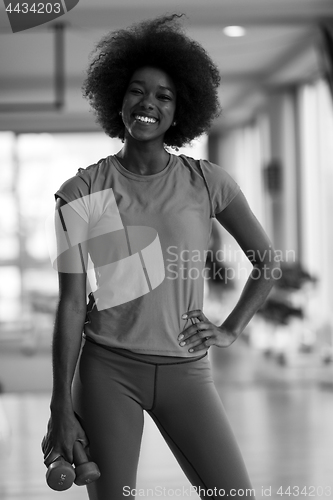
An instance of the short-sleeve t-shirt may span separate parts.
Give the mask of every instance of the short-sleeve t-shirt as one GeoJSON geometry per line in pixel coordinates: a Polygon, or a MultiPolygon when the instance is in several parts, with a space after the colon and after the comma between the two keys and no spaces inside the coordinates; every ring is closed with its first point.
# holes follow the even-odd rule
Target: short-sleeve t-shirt
{"type": "MultiPolygon", "coordinates": [[[[88,282],[91,286],[83,335],[98,343],[113,348],[120,348],[139,353],[166,356],[189,357],[198,356],[180,347],[177,338],[180,332],[192,323],[181,318],[186,311],[203,308],[203,297],[205,266],[213,217],[225,209],[241,188],[223,168],[206,160],[196,160],[184,155],[170,155],[168,165],[158,173],[150,175],[140,175],[127,170],[115,156],[109,156],[84,169],[80,168],[75,176],[65,181],[54,196],[62,198],[80,217],[88,227],[88,249],[91,265],[87,272],[88,282]]],[[[60,210],[65,214],[65,204],[60,210]]]]}

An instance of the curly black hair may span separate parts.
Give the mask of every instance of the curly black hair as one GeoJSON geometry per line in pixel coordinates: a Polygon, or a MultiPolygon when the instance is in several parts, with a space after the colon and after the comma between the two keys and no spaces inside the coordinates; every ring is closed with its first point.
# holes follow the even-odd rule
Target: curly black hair
{"type": "Polygon", "coordinates": [[[137,69],[146,66],[156,67],[166,72],[173,80],[176,90],[177,100],[175,117],[176,125],[168,129],[164,138],[165,146],[180,147],[209,130],[213,120],[220,112],[217,90],[220,82],[219,70],[201,45],[187,36],[179,20],[185,14],[171,14],[134,24],[128,28],[110,32],[101,39],[92,54],[92,60],[87,71],[87,76],[82,87],[83,95],[87,98],[95,112],[98,122],[109,136],[124,139],[124,125],[119,114],[126,89],[133,74],[137,69]]]}

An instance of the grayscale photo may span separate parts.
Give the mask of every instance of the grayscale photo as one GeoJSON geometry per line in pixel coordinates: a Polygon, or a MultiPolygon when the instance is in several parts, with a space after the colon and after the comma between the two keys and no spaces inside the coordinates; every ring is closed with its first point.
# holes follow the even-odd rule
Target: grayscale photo
{"type": "Polygon", "coordinates": [[[0,500],[157,500],[184,499],[289,500],[293,498],[333,500],[333,224],[333,3],[329,0],[110,0],[2,1],[0,9],[0,500]]]}

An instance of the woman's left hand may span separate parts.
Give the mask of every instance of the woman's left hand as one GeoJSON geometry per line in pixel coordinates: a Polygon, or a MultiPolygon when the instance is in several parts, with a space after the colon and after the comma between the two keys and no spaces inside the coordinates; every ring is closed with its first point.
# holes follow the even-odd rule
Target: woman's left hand
{"type": "Polygon", "coordinates": [[[180,346],[192,353],[198,351],[207,350],[210,346],[215,345],[219,347],[228,347],[235,341],[237,337],[234,333],[227,330],[223,325],[217,326],[210,322],[206,317],[201,310],[193,310],[185,313],[181,318],[191,320],[192,325],[188,327],[179,334],[178,339],[180,346]]]}

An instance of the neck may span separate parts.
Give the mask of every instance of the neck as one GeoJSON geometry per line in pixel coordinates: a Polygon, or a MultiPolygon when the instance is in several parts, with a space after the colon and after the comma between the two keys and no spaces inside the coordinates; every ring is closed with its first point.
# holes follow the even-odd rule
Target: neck
{"type": "Polygon", "coordinates": [[[151,175],[157,173],[165,168],[169,160],[169,153],[166,152],[162,143],[158,148],[156,145],[143,143],[138,143],[130,144],[127,140],[122,148],[116,155],[126,169],[140,175],[151,175]]]}

